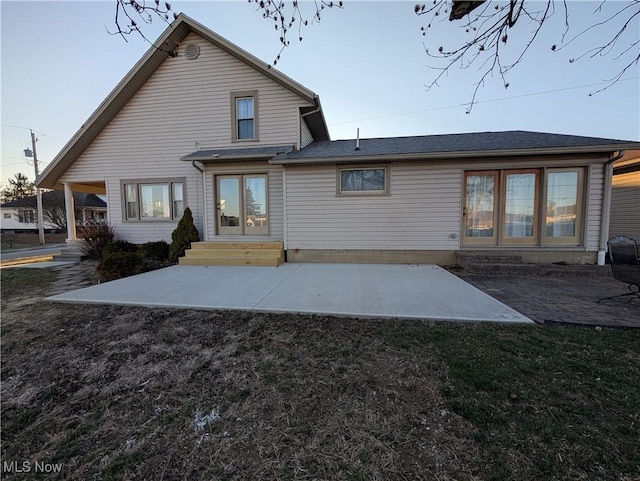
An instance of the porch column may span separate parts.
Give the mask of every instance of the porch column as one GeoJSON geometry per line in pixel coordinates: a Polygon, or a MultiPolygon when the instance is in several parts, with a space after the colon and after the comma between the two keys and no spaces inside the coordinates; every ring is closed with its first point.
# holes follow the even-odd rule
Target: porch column
{"type": "Polygon", "coordinates": [[[67,225],[67,238],[66,242],[70,245],[76,243],[77,239],[76,234],[75,205],[74,204],[73,194],[70,183],[64,181],[64,191],[65,205],[67,225]]]}
{"type": "Polygon", "coordinates": [[[601,221],[600,240],[597,261],[597,265],[603,266],[605,263],[610,224],[611,202],[613,171],[613,162],[618,159],[621,158],[624,152],[622,152],[618,155],[604,164],[603,196],[602,201],[601,221]]]}

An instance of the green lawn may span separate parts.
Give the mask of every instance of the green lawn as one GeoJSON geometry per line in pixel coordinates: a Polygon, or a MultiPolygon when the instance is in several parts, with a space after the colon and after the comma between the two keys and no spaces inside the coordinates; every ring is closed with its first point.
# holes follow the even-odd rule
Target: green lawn
{"type": "Polygon", "coordinates": [[[16,473],[15,465],[3,464],[2,479],[172,479],[523,480],[639,480],[640,472],[640,331],[490,324],[453,324],[248,313],[56,304],[39,301],[55,275],[50,269],[2,269],[2,412],[1,441],[3,461],[30,462],[31,472],[16,473]],[[35,461],[61,466],[61,473],[34,472],[35,461]]]}

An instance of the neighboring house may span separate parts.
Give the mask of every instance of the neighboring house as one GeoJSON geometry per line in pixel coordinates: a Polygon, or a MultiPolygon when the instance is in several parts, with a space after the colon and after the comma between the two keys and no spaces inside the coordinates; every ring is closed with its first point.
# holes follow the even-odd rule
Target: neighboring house
{"type": "MultiPolygon", "coordinates": [[[[38,217],[36,208],[37,202],[36,195],[1,204],[0,209],[2,213],[1,226],[1,231],[38,231],[38,217]]],[[[101,223],[107,223],[107,204],[105,200],[96,194],[87,194],[78,192],[73,195],[75,203],[75,218],[78,225],[101,223]]],[[[56,208],[65,208],[64,197],[62,191],[49,191],[43,193],[43,209],[48,210],[56,208]]],[[[60,230],[59,226],[47,221],[45,216],[44,227],[46,231],[60,230]]]]}
{"type": "Polygon", "coordinates": [[[609,231],[610,237],[621,235],[629,236],[635,239],[640,243],[640,150],[632,150],[626,152],[624,156],[613,164],[613,187],[611,195],[611,215],[609,231]]]}
{"type": "MultiPolygon", "coordinates": [[[[186,206],[190,207],[202,239],[215,242],[280,241],[292,261],[407,262],[454,263],[456,251],[509,251],[531,261],[595,262],[599,251],[605,248],[611,163],[622,149],[640,148],[640,143],[606,139],[519,131],[360,140],[330,141],[318,95],[186,16],[181,14],[100,106],[38,178],[38,186],[65,190],[69,214],[73,213],[71,192],[106,193],[110,220],[121,238],[137,243],[169,239],[186,206]]],[[[75,230],[69,228],[69,242],[75,238],[75,230]]]]}

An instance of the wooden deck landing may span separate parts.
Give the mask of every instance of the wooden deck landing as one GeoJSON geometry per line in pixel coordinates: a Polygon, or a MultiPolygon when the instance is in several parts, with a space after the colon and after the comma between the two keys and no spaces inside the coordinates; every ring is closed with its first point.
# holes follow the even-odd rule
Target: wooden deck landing
{"type": "Polygon", "coordinates": [[[185,256],[179,259],[179,265],[202,266],[266,266],[277,267],[284,262],[284,247],[282,242],[218,242],[204,241],[191,244],[191,248],[185,252],[185,256]]]}

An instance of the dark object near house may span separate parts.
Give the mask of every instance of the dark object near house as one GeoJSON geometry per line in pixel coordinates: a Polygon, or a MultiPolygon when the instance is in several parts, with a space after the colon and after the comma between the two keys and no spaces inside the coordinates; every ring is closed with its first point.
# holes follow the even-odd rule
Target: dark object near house
{"type": "Polygon", "coordinates": [[[452,5],[451,11],[449,19],[451,21],[460,19],[484,3],[486,0],[467,1],[465,0],[455,0],[452,5]]]}
{"type": "Polygon", "coordinates": [[[185,255],[185,250],[190,248],[192,242],[197,242],[200,240],[198,231],[194,223],[192,213],[188,206],[184,211],[182,219],[179,222],[177,227],[172,234],[172,243],[170,244],[169,259],[174,262],[177,262],[178,258],[185,255]]]}
{"type": "Polygon", "coordinates": [[[640,298],[640,261],[638,257],[638,246],[635,240],[629,237],[623,236],[612,237],[607,243],[609,255],[611,262],[612,274],[615,279],[628,284],[629,292],[613,296],[601,298],[598,302],[599,303],[603,300],[626,296],[634,296],[628,302],[636,298],[640,298]]]}

